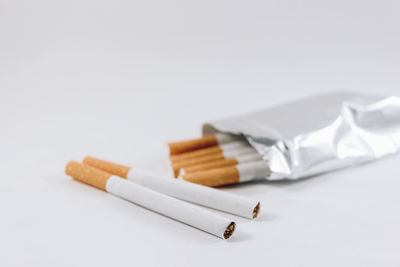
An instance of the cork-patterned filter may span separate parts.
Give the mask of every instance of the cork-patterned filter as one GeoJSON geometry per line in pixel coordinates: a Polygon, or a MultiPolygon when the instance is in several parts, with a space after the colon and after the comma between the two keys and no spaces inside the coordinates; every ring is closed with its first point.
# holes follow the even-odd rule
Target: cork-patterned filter
{"type": "Polygon", "coordinates": [[[212,135],[208,136],[207,136],[200,138],[181,141],[173,142],[168,143],[169,148],[170,152],[170,155],[174,155],[183,153],[203,148],[217,145],[218,143],[216,136],[212,135]]]}
{"type": "Polygon", "coordinates": [[[112,174],[105,172],[93,167],[86,165],[80,163],[75,161],[70,161],[66,166],[65,170],[66,174],[71,176],[75,179],[82,182],[102,190],[106,191],[106,185],[108,180],[112,175],[112,174]]]}
{"type": "Polygon", "coordinates": [[[187,181],[207,186],[214,187],[222,186],[223,185],[234,184],[239,182],[239,173],[238,169],[234,166],[230,166],[222,168],[214,169],[184,175],[182,178],[187,181]]]}
{"type": "Polygon", "coordinates": [[[207,155],[202,157],[198,157],[193,159],[190,159],[183,161],[175,163],[171,163],[171,167],[172,167],[174,173],[174,177],[178,177],[180,169],[185,167],[192,166],[208,162],[211,162],[217,160],[224,159],[224,157],[222,153],[215,153],[213,154],[207,155]]]}
{"type": "Polygon", "coordinates": [[[171,162],[178,162],[182,161],[199,157],[215,153],[222,153],[222,150],[220,146],[218,144],[217,146],[213,146],[211,147],[200,149],[193,151],[180,154],[176,155],[172,155],[170,158],[171,162]]]}
{"type": "Polygon", "coordinates": [[[83,161],[83,163],[99,169],[117,176],[121,177],[126,178],[128,173],[131,168],[129,167],[114,163],[99,159],[88,156],[83,161]]]}
{"type": "Polygon", "coordinates": [[[239,164],[238,163],[238,161],[234,158],[229,158],[227,159],[223,159],[205,163],[192,166],[190,166],[183,168],[183,173],[186,174],[212,169],[225,167],[235,165],[239,164]]]}

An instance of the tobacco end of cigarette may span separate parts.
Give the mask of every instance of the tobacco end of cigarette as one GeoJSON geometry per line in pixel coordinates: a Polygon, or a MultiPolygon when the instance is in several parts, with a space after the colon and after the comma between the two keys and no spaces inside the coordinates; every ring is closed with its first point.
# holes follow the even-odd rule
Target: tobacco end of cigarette
{"type": "Polygon", "coordinates": [[[113,174],[108,173],[87,165],[85,165],[75,161],[69,161],[66,166],[65,171],[66,174],[71,176],[75,179],[79,181],[105,191],[107,182],[109,178],[113,174]]]}
{"type": "Polygon", "coordinates": [[[231,234],[233,234],[236,227],[236,226],[235,222],[231,222],[226,229],[223,235],[225,240],[226,239],[227,239],[233,235],[231,234]]]}
{"type": "Polygon", "coordinates": [[[87,165],[91,166],[120,177],[126,178],[128,173],[130,169],[130,167],[125,166],[118,164],[95,158],[88,156],[82,162],[87,165]]]}
{"type": "Polygon", "coordinates": [[[258,202],[253,211],[253,219],[255,219],[258,215],[260,211],[260,202],[258,202]]]}

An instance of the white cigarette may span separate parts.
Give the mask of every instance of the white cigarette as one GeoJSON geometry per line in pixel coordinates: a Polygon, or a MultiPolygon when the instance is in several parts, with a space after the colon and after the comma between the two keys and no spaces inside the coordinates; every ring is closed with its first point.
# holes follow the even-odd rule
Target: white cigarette
{"type": "Polygon", "coordinates": [[[83,163],[100,169],[107,172],[127,179],[141,185],[170,196],[211,208],[252,219],[258,216],[260,209],[260,203],[254,200],[250,200],[236,195],[211,188],[180,180],[164,178],[136,168],[132,168],[106,161],[90,157],[86,157],[83,161],[83,163]]]}
{"type": "Polygon", "coordinates": [[[214,146],[200,149],[184,153],[170,156],[170,161],[173,163],[181,162],[182,161],[213,154],[216,153],[220,153],[222,154],[227,151],[239,149],[245,147],[250,147],[249,143],[244,141],[233,141],[235,142],[224,143],[226,144],[218,145],[214,146]]]}
{"type": "Polygon", "coordinates": [[[241,139],[243,137],[230,134],[218,133],[214,135],[208,135],[201,138],[187,140],[167,143],[170,151],[170,155],[174,155],[183,153],[199,149],[217,145],[241,139]]]}
{"type": "Polygon", "coordinates": [[[174,175],[174,177],[178,177],[180,169],[184,168],[185,167],[192,166],[209,162],[222,159],[237,157],[237,156],[252,153],[256,153],[256,150],[252,147],[248,145],[247,146],[235,148],[230,149],[222,151],[218,151],[214,153],[202,156],[176,162],[171,162],[171,167],[173,171],[174,175]]]}
{"type": "Polygon", "coordinates": [[[187,181],[195,183],[213,187],[244,182],[245,182],[260,178],[265,178],[269,176],[270,172],[268,165],[265,161],[256,161],[250,162],[216,169],[212,169],[183,175],[182,178],[187,181]]]}
{"type": "Polygon", "coordinates": [[[180,169],[179,174],[180,177],[186,174],[191,173],[202,171],[230,166],[249,162],[262,160],[262,156],[257,153],[248,153],[250,154],[239,155],[235,157],[217,160],[213,161],[186,167],[180,169]]]}
{"type": "Polygon", "coordinates": [[[236,224],[225,218],[188,203],[179,200],[139,185],[128,181],[124,179],[102,171],[96,168],[73,161],[70,161],[66,167],[66,173],[71,176],[80,181],[110,193],[114,195],[174,219],[224,239],[229,238],[234,232],[236,224]]]}

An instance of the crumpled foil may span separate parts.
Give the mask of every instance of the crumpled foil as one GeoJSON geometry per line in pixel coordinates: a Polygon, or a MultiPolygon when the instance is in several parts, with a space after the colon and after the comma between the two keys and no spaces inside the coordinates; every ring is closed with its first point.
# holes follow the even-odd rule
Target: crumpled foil
{"type": "Polygon", "coordinates": [[[205,135],[220,132],[243,135],[269,165],[271,173],[267,180],[297,179],[374,160],[384,156],[398,152],[400,148],[400,98],[395,96],[387,97],[369,96],[343,92],[317,96],[243,115],[227,118],[204,124],[203,131],[205,135]]]}

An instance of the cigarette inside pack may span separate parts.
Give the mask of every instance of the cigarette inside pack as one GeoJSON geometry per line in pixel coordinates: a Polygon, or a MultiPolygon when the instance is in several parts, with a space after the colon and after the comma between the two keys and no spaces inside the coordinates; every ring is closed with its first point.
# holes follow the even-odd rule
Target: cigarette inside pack
{"type": "Polygon", "coordinates": [[[250,181],[257,179],[276,180],[288,179],[293,180],[377,159],[400,151],[400,98],[364,95],[346,92],[335,92],[311,97],[250,113],[209,122],[203,125],[203,137],[189,140],[169,143],[171,167],[175,177],[179,176],[184,180],[209,186],[219,186],[250,181]]]}
{"type": "Polygon", "coordinates": [[[244,137],[235,135],[218,133],[214,135],[193,139],[169,143],[170,151],[175,151],[175,153],[170,155],[170,160],[171,168],[175,177],[178,177],[186,181],[212,187],[216,187],[250,181],[268,176],[269,172],[268,166],[262,159],[260,155],[248,142],[244,137]],[[214,144],[205,147],[205,140],[215,140],[214,144]],[[179,154],[172,148],[180,146],[180,151],[185,151],[179,154]]]}
{"type": "Polygon", "coordinates": [[[369,156],[372,158],[379,153],[383,154],[398,150],[398,144],[391,147],[387,147],[393,135],[400,141],[400,102],[398,98],[379,99],[339,93],[307,99],[261,111],[208,123],[203,126],[203,137],[169,143],[170,155],[170,163],[174,176],[189,182],[211,187],[217,187],[262,179],[272,180],[289,179],[297,179],[301,177],[336,168],[341,165],[345,166],[349,163],[366,160],[360,156],[371,147],[379,152],[369,156]],[[370,139],[371,144],[365,148],[356,146],[364,141],[367,136],[358,136],[360,127],[373,136],[380,136],[377,140],[370,139]],[[373,125],[374,118],[378,117],[375,113],[379,114],[379,118],[383,120],[384,131],[379,132],[373,125]],[[379,151],[379,146],[386,148],[383,152],[379,151]],[[330,148],[334,148],[333,154],[330,148]]]}

